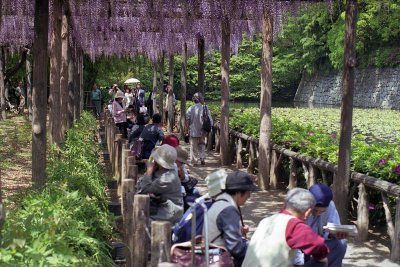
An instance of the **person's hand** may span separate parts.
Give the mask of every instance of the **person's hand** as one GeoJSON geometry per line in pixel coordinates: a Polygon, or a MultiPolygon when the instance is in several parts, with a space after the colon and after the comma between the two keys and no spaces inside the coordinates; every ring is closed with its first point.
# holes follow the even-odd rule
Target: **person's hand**
{"type": "Polygon", "coordinates": [[[246,236],[249,231],[249,226],[248,225],[244,225],[243,227],[242,225],[242,234],[246,239],[246,236]]]}
{"type": "Polygon", "coordinates": [[[324,258],[318,261],[322,263],[323,263],[323,265],[324,267],[328,267],[328,260],[326,256],[325,258],[324,258]]]}
{"type": "Polygon", "coordinates": [[[334,231],[336,232],[330,232],[330,235],[337,239],[347,239],[349,236],[349,234],[345,232],[338,232],[334,231]]]}

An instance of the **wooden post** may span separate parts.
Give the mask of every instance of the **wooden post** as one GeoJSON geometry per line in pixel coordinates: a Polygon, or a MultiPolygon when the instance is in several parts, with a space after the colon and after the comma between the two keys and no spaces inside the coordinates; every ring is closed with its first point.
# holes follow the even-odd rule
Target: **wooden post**
{"type": "Polygon", "coordinates": [[[131,179],[125,179],[122,184],[123,192],[121,200],[122,213],[124,226],[124,241],[126,245],[127,249],[126,254],[125,252],[127,264],[128,267],[132,266],[133,262],[133,248],[134,250],[133,243],[133,237],[134,233],[133,228],[133,207],[135,187],[134,181],[131,179]]]}
{"type": "Polygon", "coordinates": [[[68,129],[67,128],[67,118],[68,92],[68,59],[70,51],[69,50],[69,44],[68,40],[69,30],[69,16],[68,5],[64,1],[63,6],[61,24],[61,58],[60,81],[60,107],[55,107],[60,109],[62,119],[61,124],[61,140],[65,140],[65,133],[68,129]]]}
{"type": "Polygon", "coordinates": [[[114,144],[113,157],[114,173],[113,173],[118,182],[118,186],[120,186],[120,179],[119,181],[120,173],[119,163],[120,151],[120,141],[122,138],[122,134],[117,133],[115,136],[114,144]]]}
{"type": "Polygon", "coordinates": [[[310,164],[309,165],[309,169],[308,167],[309,173],[308,188],[315,184],[316,184],[317,176],[316,178],[317,174],[317,169],[314,165],[310,164]]]}
{"type": "Polygon", "coordinates": [[[215,141],[216,139],[215,144],[215,151],[218,153],[220,153],[220,129],[218,128],[216,128],[215,141]]]}
{"type": "Polygon", "coordinates": [[[252,141],[248,141],[249,143],[249,162],[247,170],[250,173],[254,173],[255,165],[254,167],[255,160],[254,155],[255,155],[253,142],[252,141]]]}
{"type": "Polygon", "coordinates": [[[198,91],[204,96],[205,96],[204,91],[204,80],[205,76],[204,69],[204,63],[205,45],[205,41],[204,37],[199,35],[197,39],[198,39],[198,91]]]}
{"type": "Polygon", "coordinates": [[[237,139],[236,154],[236,168],[238,169],[242,168],[243,165],[241,153],[243,148],[243,142],[241,138],[239,138],[237,139]]]}
{"type": "Polygon", "coordinates": [[[322,169],[320,169],[323,182],[323,183],[328,185],[327,172],[326,170],[322,169]]]}
{"type": "Polygon", "coordinates": [[[356,55],[356,26],[358,5],[357,0],[346,0],[345,25],[344,59],[341,94],[342,96],[341,105],[340,136],[338,158],[338,171],[337,173],[338,179],[335,180],[335,189],[333,197],[340,217],[346,225],[348,219],[347,215],[348,211],[348,198],[351,169],[350,165],[351,161],[351,148],[352,130],[353,102],[355,77],[356,55]]]}
{"type": "Polygon", "coordinates": [[[166,261],[166,262],[170,261],[171,237],[171,223],[166,221],[153,221],[151,225],[152,232],[151,233],[151,266],[157,266],[157,264],[166,261]]]}
{"type": "Polygon", "coordinates": [[[49,136],[49,140],[50,144],[55,144],[59,145],[61,141],[62,137],[61,132],[61,126],[62,116],[60,106],[61,102],[60,101],[61,97],[60,96],[61,91],[60,88],[60,79],[61,57],[61,28],[62,6],[62,0],[57,0],[53,2],[53,7],[51,25],[52,30],[51,30],[50,53],[50,78],[49,76],[50,83],[48,103],[49,105],[49,110],[48,114],[49,118],[48,122],[49,136]]]}
{"type": "Polygon", "coordinates": [[[230,35],[231,31],[230,20],[227,16],[224,16],[221,21],[221,26],[222,32],[221,36],[222,40],[221,51],[221,104],[220,127],[220,161],[221,165],[226,165],[230,164],[229,141],[229,100],[230,92],[229,83],[230,61],[230,35]]]}
{"type": "Polygon", "coordinates": [[[271,9],[270,5],[263,5],[263,16],[262,21],[263,25],[262,30],[262,45],[261,68],[261,83],[260,106],[260,123],[259,146],[259,164],[258,168],[259,172],[258,174],[261,190],[269,189],[270,183],[270,161],[272,145],[271,143],[272,127],[272,76],[273,34],[273,12],[271,9]]]}
{"type": "Polygon", "coordinates": [[[236,142],[236,137],[232,135],[229,135],[229,164],[232,164],[234,161],[236,157],[235,158],[236,142]]]}
{"type": "Polygon", "coordinates": [[[358,186],[359,190],[358,191],[359,198],[358,196],[357,217],[357,223],[358,233],[357,240],[361,242],[368,240],[369,217],[368,202],[368,196],[365,185],[361,182],[358,186]]]}
{"type": "Polygon", "coordinates": [[[289,189],[293,189],[293,188],[297,187],[297,161],[291,157],[289,157],[290,167],[289,185],[289,189]]]}
{"type": "Polygon", "coordinates": [[[134,198],[133,210],[134,210],[134,242],[133,249],[134,247],[133,267],[147,267],[147,260],[148,254],[149,240],[147,223],[149,219],[150,199],[149,195],[135,195],[134,198]]]}
{"type": "Polygon", "coordinates": [[[393,261],[398,263],[400,260],[400,198],[397,198],[396,201],[396,208],[394,236],[392,244],[391,255],[390,257],[393,261]]]}
{"type": "Polygon", "coordinates": [[[138,178],[138,165],[136,165],[128,164],[127,169],[128,167],[127,172],[127,179],[131,179],[135,181],[134,182],[135,186],[138,178]]]}
{"type": "Polygon", "coordinates": [[[187,44],[183,43],[182,47],[181,64],[181,89],[180,93],[181,98],[180,109],[181,109],[179,129],[180,133],[180,139],[184,139],[185,135],[186,117],[186,102],[187,82],[187,44]]]}
{"type": "Polygon", "coordinates": [[[272,150],[271,155],[270,176],[270,185],[269,185],[271,189],[277,189],[278,182],[278,178],[276,172],[276,167],[278,163],[278,156],[276,150],[272,150]]]}
{"type": "MultiPolygon", "coordinates": [[[[130,150],[125,148],[122,149],[121,164],[121,184],[127,177],[127,164],[128,164],[127,160],[130,155],[130,150]]],[[[124,143],[123,147],[127,147],[126,143],[125,145],[124,143]]]]}
{"type": "Polygon", "coordinates": [[[46,170],[47,161],[46,156],[47,147],[46,136],[47,100],[48,70],[48,38],[49,4],[49,0],[35,0],[34,22],[33,55],[33,71],[32,106],[33,110],[32,133],[32,180],[34,187],[41,188],[45,183],[47,179],[46,170]]]}

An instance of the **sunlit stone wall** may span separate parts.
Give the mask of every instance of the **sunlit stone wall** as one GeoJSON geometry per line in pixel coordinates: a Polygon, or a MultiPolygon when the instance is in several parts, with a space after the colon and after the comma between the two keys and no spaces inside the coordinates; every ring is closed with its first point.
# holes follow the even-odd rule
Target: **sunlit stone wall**
{"type": "MultiPolygon", "coordinates": [[[[400,109],[400,68],[388,68],[386,69],[370,69],[356,70],[356,76],[354,98],[354,106],[359,107],[387,108],[394,109],[400,109]]],[[[342,73],[334,74],[323,74],[319,73],[313,76],[304,75],[297,90],[294,101],[308,104],[311,106],[320,104],[329,105],[341,105],[341,94],[340,94],[342,79],[342,73]]]]}

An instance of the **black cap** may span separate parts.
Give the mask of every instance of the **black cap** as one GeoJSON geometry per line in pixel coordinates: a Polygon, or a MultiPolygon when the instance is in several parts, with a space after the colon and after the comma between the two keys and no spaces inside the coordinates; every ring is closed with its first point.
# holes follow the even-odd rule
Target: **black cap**
{"type": "Polygon", "coordinates": [[[253,191],[258,191],[259,189],[254,183],[250,175],[242,171],[235,171],[235,172],[228,174],[227,178],[226,179],[226,190],[234,190],[253,191]]]}

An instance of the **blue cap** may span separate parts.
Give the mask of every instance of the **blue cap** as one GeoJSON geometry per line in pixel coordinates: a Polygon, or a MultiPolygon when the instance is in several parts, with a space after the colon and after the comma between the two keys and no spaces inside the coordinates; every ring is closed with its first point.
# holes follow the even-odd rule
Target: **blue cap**
{"type": "Polygon", "coordinates": [[[316,201],[316,206],[321,207],[328,207],[331,200],[332,200],[333,196],[331,189],[326,185],[321,183],[317,183],[309,188],[309,190],[312,194],[314,197],[316,201]]]}

